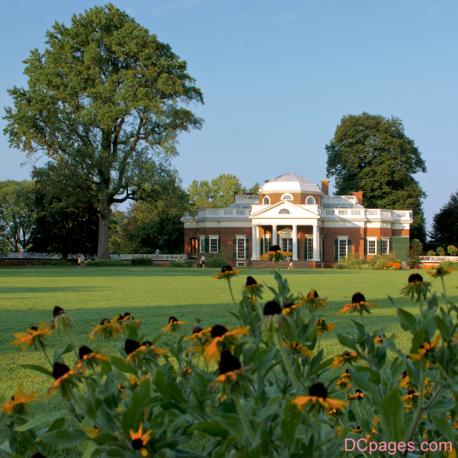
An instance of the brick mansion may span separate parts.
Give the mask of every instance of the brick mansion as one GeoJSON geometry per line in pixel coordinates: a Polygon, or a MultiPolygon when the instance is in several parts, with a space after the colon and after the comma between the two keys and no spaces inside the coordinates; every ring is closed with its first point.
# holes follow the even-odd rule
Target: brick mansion
{"type": "Polygon", "coordinates": [[[291,252],[293,261],[305,266],[330,266],[350,255],[361,258],[370,258],[377,255],[393,254],[398,259],[405,260],[408,254],[410,225],[412,221],[412,210],[372,209],[363,207],[363,192],[355,192],[351,195],[329,196],[329,180],[322,180],[319,186],[296,174],[288,173],[267,181],[260,187],[258,195],[240,195],[235,197],[235,202],[227,208],[214,208],[200,209],[196,215],[187,215],[183,217],[185,237],[185,252],[188,258],[197,258],[201,255],[221,257],[237,266],[262,266],[261,256],[274,245],[279,245],[282,250],[291,252]]]}

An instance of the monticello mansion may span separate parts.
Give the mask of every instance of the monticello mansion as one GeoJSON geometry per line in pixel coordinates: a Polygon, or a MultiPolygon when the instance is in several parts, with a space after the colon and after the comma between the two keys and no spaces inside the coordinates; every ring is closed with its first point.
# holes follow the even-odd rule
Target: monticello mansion
{"type": "Polygon", "coordinates": [[[363,206],[363,192],[355,192],[351,195],[329,196],[329,180],[322,180],[319,186],[296,174],[288,173],[265,182],[261,187],[258,195],[240,195],[235,197],[235,202],[227,208],[214,208],[200,209],[196,215],[187,215],[183,217],[185,237],[185,252],[188,258],[199,258],[203,253],[205,257],[218,256],[238,266],[262,266],[261,256],[273,245],[279,245],[281,249],[292,253],[292,259],[302,266],[330,266],[351,255],[359,258],[390,254],[401,260],[405,260],[408,254],[410,225],[412,221],[412,210],[370,209],[363,206]]]}

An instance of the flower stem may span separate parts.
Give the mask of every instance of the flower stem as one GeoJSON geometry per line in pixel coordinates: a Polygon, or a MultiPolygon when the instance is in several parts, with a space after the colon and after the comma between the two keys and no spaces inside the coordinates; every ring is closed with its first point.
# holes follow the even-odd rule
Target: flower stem
{"type": "Polygon", "coordinates": [[[237,306],[237,303],[234,296],[231,283],[231,279],[229,277],[228,279],[228,284],[229,290],[232,300],[235,306],[236,304],[237,306]]]}
{"type": "Polygon", "coordinates": [[[410,429],[409,433],[407,437],[407,441],[411,441],[414,435],[418,425],[422,412],[422,407],[424,394],[424,390],[423,367],[423,363],[422,361],[420,368],[420,394],[417,407],[412,425],[410,429]]]}
{"type": "Polygon", "coordinates": [[[247,434],[250,441],[250,445],[254,444],[255,440],[255,435],[251,425],[246,417],[245,413],[240,402],[240,399],[238,394],[234,396],[234,400],[238,415],[247,434]]]}
{"type": "Polygon", "coordinates": [[[39,341],[40,348],[41,348],[47,361],[51,367],[51,368],[53,367],[53,363],[52,363],[50,358],[42,341],[39,341]]]}
{"type": "Polygon", "coordinates": [[[300,391],[302,388],[300,383],[295,374],[288,358],[278,338],[278,334],[275,334],[274,339],[276,345],[279,351],[279,353],[286,371],[296,390],[300,391]]]}
{"type": "Polygon", "coordinates": [[[446,288],[444,278],[444,276],[441,276],[440,278],[441,280],[443,292],[444,296],[447,296],[446,288]]]}

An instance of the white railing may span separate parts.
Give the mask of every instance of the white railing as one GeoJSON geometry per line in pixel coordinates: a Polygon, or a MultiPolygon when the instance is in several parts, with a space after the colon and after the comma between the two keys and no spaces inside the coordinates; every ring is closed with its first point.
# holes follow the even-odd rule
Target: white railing
{"type": "Polygon", "coordinates": [[[63,257],[59,254],[37,253],[25,251],[21,253],[11,252],[4,254],[0,254],[0,258],[7,259],[55,259],[59,260],[63,257]]]}
{"type": "Polygon", "coordinates": [[[211,208],[207,209],[201,209],[198,211],[197,218],[208,217],[235,217],[233,218],[240,217],[248,217],[250,213],[250,209],[230,208],[211,208]]]}
{"type": "Polygon", "coordinates": [[[366,218],[370,220],[401,221],[412,222],[412,212],[409,210],[388,210],[374,209],[352,208],[324,208],[324,217],[335,217],[349,219],[355,219],[366,218]]]}
{"type": "Polygon", "coordinates": [[[421,263],[436,263],[449,262],[458,263],[458,256],[420,256],[419,259],[421,263]]]}
{"type": "Polygon", "coordinates": [[[116,260],[130,261],[134,259],[141,259],[145,258],[154,261],[169,261],[182,260],[186,260],[186,254],[111,254],[111,259],[116,260]]]}

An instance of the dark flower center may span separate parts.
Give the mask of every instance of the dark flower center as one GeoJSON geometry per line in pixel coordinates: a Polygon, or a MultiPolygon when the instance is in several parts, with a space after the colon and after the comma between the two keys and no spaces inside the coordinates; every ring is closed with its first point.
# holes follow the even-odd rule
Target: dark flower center
{"type": "Polygon", "coordinates": [[[132,447],[136,450],[140,450],[142,449],[144,444],[143,443],[142,439],[138,438],[131,441],[131,443],[132,447]]]}
{"type": "Polygon", "coordinates": [[[423,277],[418,273],[414,273],[410,275],[409,275],[408,279],[408,283],[413,283],[413,284],[421,282],[423,282],[423,277]]]}
{"type": "Polygon", "coordinates": [[[281,314],[281,306],[275,301],[268,301],[264,306],[263,311],[263,315],[266,316],[272,315],[281,314]]]}
{"type": "Polygon", "coordinates": [[[273,252],[277,252],[281,250],[280,246],[278,245],[273,245],[270,247],[270,251],[273,252]]]}
{"type": "Polygon", "coordinates": [[[60,315],[65,313],[64,309],[59,306],[55,306],[52,313],[54,318],[55,318],[60,315]]]}
{"type": "Polygon", "coordinates": [[[221,273],[223,273],[232,272],[233,270],[232,266],[230,265],[226,265],[221,268],[221,273]]]}
{"type": "Polygon", "coordinates": [[[227,333],[228,331],[228,329],[224,326],[219,324],[215,324],[217,325],[212,326],[210,335],[211,335],[212,338],[221,337],[227,333]]]}
{"type": "Polygon", "coordinates": [[[44,455],[39,452],[37,452],[30,457],[32,458],[47,458],[44,455]]]}
{"type": "Polygon", "coordinates": [[[327,389],[323,383],[319,382],[317,382],[309,387],[309,391],[308,391],[310,396],[319,397],[325,399],[327,398],[328,393],[327,389]]]}
{"type": "Polygon", "coordinates": [[[232,371],[239,370],[241,367],[240,361],[228,350],[222,350],[221,355],[218,367],[219,367],[219,374],[221,375],[232,371]]]}
{"type": "Polygon", "coordinates": [[[352,297],[352,303],[354,304],[358,304],[362,302],[365,302],[366,300],[365,296],[360,292],[356,292],[352,297]]]}
{"type": "Polygon", "coordinates": [[[312,291],[311,289],[307,295],[307,298],[311,299],[315,299],[319,297],[319,296],[317,291],[312,289],[312,291]]]}
{"type": "Polygon", "coordinates": [[[196,334],[202,331],[203,329],[203,328],[199,326],[195,326],[192,330],[192,334],[196,334]]]}
{"type": "Polygon", "coordinates": [[[110,323],[110,320],[106,318],[104,318],[100,321],[100,325],[105,325],[110,323]]]}
{"type": "Polygon", "coordinates": [[[363,392],[359,389],[355,390],[355,392],[359,394],[363,394],[363,392]]]}
{"type": "Polygon", "coordinates": [[[33,331],[37,331],[38,329],[38,327],[36,326],[31,326],[29,329],[33,331]]]}
{"type": "Polygon", "coordinates": [[[408,377],[408,371],[403,371],[402,376],[402,378],[404,378],[408,377]]]}
{"type": "Polygon", "coordinates": [[[133,315],[129,312],[126,312],[123,314],[118,315],[118,321],[123,321],[131,319],[133,320],[134,319],[133,315]]]}
{"type": "Polygon", "coordinates": [[[126,354],[128,355],[132,353],[139,348],[140,348],[141,344],[137,341],[133,339],[126,339],[124,347],[126,354]]]}
{"type": "Polygon", "coordinates": [[[89,347],[85,345],[84,345],[79,348],[79,358],[82,359],[87,355],[93,353],[93,350],[89,347]]]}
{"type": "Polygon", "coordinates": [[[70,371],[70,368],[65,364],[57,362],[56,361],[53,365],[52,375],[54,379],[58,379],[63,376],[70,371]]]}
{"type": "Polygon", "coordinates": [[[251,286],[256,285],[258,284],[256,280],[251,276],[247,276],[246,283],[245,287],[246,286],[251,286]]]}
{"type": "Polygon", "coordinates": [[[150,347],[153,345],[151,341],[149,340],[147,340],[143,342],[142,341],[141,346],[150,347]]]}
{"type": "Polygon", "coordinates": [[[168,320],[169,325],[170,324],[177,323],[178,321],[178,319],[174,316],[170,316],[168,320]]]}
{"type": "Polygon", "coordinates": [[[415,390],[411,389],[410,388],[407,392],[408,395],[412,395],[415,394],[415,390]]]}

